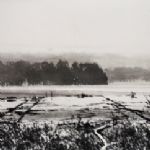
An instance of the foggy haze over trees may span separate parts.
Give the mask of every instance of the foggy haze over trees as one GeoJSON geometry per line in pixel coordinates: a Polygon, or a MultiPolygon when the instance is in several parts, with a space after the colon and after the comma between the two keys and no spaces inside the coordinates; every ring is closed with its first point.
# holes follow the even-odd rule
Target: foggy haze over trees
{"type": "MultiPolygon", "coordinates": [[[[95,63],[88,59],[89,57],[85,56],[83,59],[79,58],[77,59],[77,55],[73,56],[75,57],[74,59],[72,57],[66,55],[67,59],[62,58],[60,61],[58,58],[60,57],[53,57],[57,59],[55,59],[43,60],[39,61],[39,59],[34,59],[38,61],[36,62],[27,61],[20,59],[21,61],[15,59],[14,61],[13,57],[9,57],[10,61],[0,61],[0,85],[18,85],[27,84],[32,85],[36,84],[51,85],[73,85],[71,84],[78,85],[96,85],[107,84],[113,82],[117,82],[122,81],[120,82],[133,81],[141,80],[146,81],[150,81],[150,69],[146,67],[134,67],[132,63],[129,60],[130,67],[122,66],[121,68],[119,65],[122,64],[118,62],[118,66],[114,67],[106,67],[102,61],[102,59],[98,59],[100,60],[95,63]],[[76,62],[73,60],[76,59],[78,60],[76,62]],[[103,66],[103,69],[100,67],[99,66],[103,66]],[[67,60],[68,61],[63,61],[63,60],[67,60]]],[[[112,63],[114,62],[113,60],[112,63]]]]}
{"type": "Polygon", "coordinates": [[[0,85],[16,85],[29,84],[33,85],[37,84],[50,85],[73,85],[71,84],[78,85],[82,84],[85,85],[93,85],[108,84],[108,80],[106,74],[103,70],[103,69],[99,67],[96,63],[79,63],[75,62],[70,65],[67,61],[65,61],[59,60],[55,65],[52,61],[48,63],[47,61],[43,62],[33,63],[32,64],[26,61],[9,62],[5,63],[0,62],[0,85]]]}
{"type": "Polygon", "coordinates": [[[138,67],[118,67],[111,69],[107,69],[105,70],[109,79],[109,82],[122,81],[134,81],[139,80],[146,81],[150,81],[150,70],[148,69],[146,69],[138,67]]]}

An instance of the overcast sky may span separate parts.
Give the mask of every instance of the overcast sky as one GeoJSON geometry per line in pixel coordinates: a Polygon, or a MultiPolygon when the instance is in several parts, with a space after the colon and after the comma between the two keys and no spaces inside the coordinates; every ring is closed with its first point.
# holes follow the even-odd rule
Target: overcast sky
{"type": "Polygon", "coordinates": [[[32,52],[56,51],[69,52],[92,52],[96,54],[107,53],[113,53],[125,55],[129,53],[134,54],[143,54],[145,55],[150,54],[150,0],[0,0],[0,51],[10,51],[15,52],[20,50],[24,51],[24,50],[28,51],[32,50],[32,52]]]}

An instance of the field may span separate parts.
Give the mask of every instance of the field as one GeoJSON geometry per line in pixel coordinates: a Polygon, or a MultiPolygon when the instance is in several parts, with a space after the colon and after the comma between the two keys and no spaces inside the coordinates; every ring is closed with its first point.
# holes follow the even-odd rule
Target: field
{"type": "MultiPolygon", "coordinates": [[[[138,145],[132,148],[132,141],[128,142],[130,149],[135,149],[144,150],[143,148],[149,147],[149,142],[141,146],[143,141],[149,140],[150,132],[149,133],[150,110],[149,105],[150,95],[149,97],[150,89],[149,85],[135,86],[118,86],[112,85],[110,86],[66,86],[58,87],[60,86],[46,87],[41,86],[23,87],[1,87],[0,90],[1,94],[0,103],[0,108],[1,124],[0,129],[5,132],[4,126],[8,126],[7,132],[12,132],[13,137],[15,142],[21,144],[15,134],[17,133],[21,137],[21,141],[26,141],[23,136],[29,133],[27,131],[29,127],[32,132],[40,132],[31,138],[35,138],[38,136],[42,138],[42,134],[49,139],[45,145],[42,141],[39,142],[43,144],[39,146],[36,142],[37,139],[33,142],[30,137],[27,141],[31,144],[35,143],[31,149],[51,149],[60,149],[51,144],[50,148],[45,148],[50,144],[57,142],[58,145],[65,140],[68,145],[68,148],[61,145],[64,149],[71,149],[71,145],[67,139],[70,138],[75,140],[80,139],[81,144],[74,143],[74,147],[73,150],[83,149],[87,149],[82,142],[86,139],[89,143],[91,147],[90,149],[96,150],[101,149],[122,149],[127,148],[128,137],[133,139],[146,134],[146,137],[141,141],[141,145],[138,145]],[[133,137],[125,134],[129,129],[137,134],[133,134],[133,137]],[[125,143],[124,147],[121,142],[122,138],[119,136],[124,136],[125,143]],[[55,139],[56,132],[60,139],[55,139]],[[51,135],[48,130],[47,133],[45,128],[51,131],[51,135]],[[52,136],[51,140],[48,136],[52,136]]],[[[24,144],[25,148],[23,149],[28,149],[26,144],[24,144]]],[[[1,137],[2,142],[6,140],[1,137]]],[[[14,143],[12,147],[17,146],[14,143]]],[[[2,145],[7,149],[5,144],[2,145]]],[[[2,134],[0,131],[0,137],[2,134]]]]}
{"type": "Polygon", "coordinates": [[[112,112],[114,112],[114,107],[110,104],[114,103],[111,101],[118,102],[128,108],[138,110],[147,110],[147,100],[149,97],[149,93],[150,89],[148,86],[144,86],[143,88],[136,86],[136,88],[125,86],[119,87],[121,86],[98,86],[100,87],[94,86],[78,86],[80,87],[74,86],[71,87],[67,86],[58,87],[60,86],[46,87],[40,86],[38,87],[6,87],[0,88],[1,96],[0,106],[1,112],[6,112],[11,109],[15,108],[16,109],[4,117],[9,117],[13,118],[18,117],[17,114],[21,115],[20,114],[30,109],[28,113],[23,117],[23,120],[30,121],[43,120],[41,121],[48,120],[59,121],[67,119],[75,118],[79,116],[87,120],[92,118],[93,119],[105,119],[111,117],[112,112]],[[136,92],[135,98],[131,98],[131,91],[136,92]],[[38,99],[38,103],[36,105],[35,103],[38,99]]]}

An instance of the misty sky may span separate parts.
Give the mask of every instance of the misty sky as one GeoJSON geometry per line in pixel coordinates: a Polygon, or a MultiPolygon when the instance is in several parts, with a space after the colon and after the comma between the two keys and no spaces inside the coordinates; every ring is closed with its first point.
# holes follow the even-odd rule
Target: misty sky
{"type": "Polygon", "coordinates": [[[0,0],[0,51],[10,51],[14,52],[22,50],[37,52],[51,51],[58,52],[89,52],[97,54],[106,53],[113,53],[125,55],[130,53],[133,54],[143,55],[150,54],[150,0],[0,0]]]}

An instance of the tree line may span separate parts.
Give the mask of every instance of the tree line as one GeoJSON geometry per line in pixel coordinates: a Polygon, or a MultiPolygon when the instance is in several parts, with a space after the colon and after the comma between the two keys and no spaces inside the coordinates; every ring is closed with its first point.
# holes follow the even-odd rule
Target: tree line
{"type": "Polygon", "coordinates": [[[146,69],[137,67],[132,68],[130,67],[116,67],[118,68],[111,69],[107,69],[105,70],[109,79],[110,82],[119,81],[135,81],[137,80],[150,81],[150,69],[146,69]]]}
{"type": "Polygon", "coordinates": [[[64,61],[60,60],[55,64],[52,62],[46,62],[30,63],[25,61],[9,62],[6,63],[0,62],[0,85],[21,85],[26,83],[30,85],[42,84],[45,85],[73,85],[71,84],[78,85],[93,85],[108,84],[108,79],[105,72],[103,70],[98,64],[94,63],[79,63],[75,62],[70,65],[67,61],[64,61]]]}

